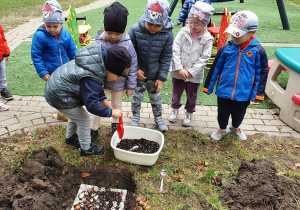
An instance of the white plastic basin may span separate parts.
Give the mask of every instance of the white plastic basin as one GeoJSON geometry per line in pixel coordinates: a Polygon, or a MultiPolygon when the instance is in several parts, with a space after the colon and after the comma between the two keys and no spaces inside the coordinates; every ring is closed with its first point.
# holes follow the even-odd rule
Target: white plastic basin
{"type": "Polygon", "coordinates": [[[137,127],[125,126],[124,127],[124,134],[123,138],[126,139],[139,139],[144,138],[144,139],[157,142],[160,146],[158,151],[155,153],[151,154],[147,154],[128,151],[120,149],[116,147],[117,145],[121,140],[118,135],[117,130],[112,137],[111,142],[111,146],[113,149],[115,158],[125,162],[133,163],[134,164],[150,166],[154,164],[157,160],[160,153],[163,147],[164,143],[164,137],[162,133],[158,131],[150,129],[137,127]]]}

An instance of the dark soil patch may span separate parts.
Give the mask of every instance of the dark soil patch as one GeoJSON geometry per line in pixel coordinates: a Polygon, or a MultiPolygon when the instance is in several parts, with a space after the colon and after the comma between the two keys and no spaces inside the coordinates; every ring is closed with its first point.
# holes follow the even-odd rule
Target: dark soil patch
{"type": "Polygon", "coordinates": [[[142,139],[123,139],[117,144],[117,148],[129,151],[141,153],[145,153],[150,154],[155,153],[159,150],[160,146],[157,142],[144,139],[145,138],[140,138],[142,139]]]}
{"type": "Polygon", "coordinates": [[[249,209],[253,210],[257,210],[294,209],[298,209],[297,201],[300,201],[300,184],[286,179],[286,178],[275,175],[277,171],[273,163],[265,160],[255,160],[255,159],[250,162],[243,161],[238,171],[238,177],[232,181],[222,185],[227,188],[220,198],[231,210],[249,209]]]}
{"type": "Polygon", "coordinates": [[[33,152],[31,156],[27,159],[25,159],[19,174],[15,175],[11,179],[6,179],[0,174],[0,210],[46,210],[50,209],[61,210],[70,210],[81,184],[85,184],[94,185],[99,187],[123,189],[127,190],[125,209],[130,210],[135,206],[135,200],[132,194],[133,194],[136,188],[136,184],[132,174],[128,171],[114,167],[105,166],[79,167],[64,164],[57,151],[52,147],[48,147],[43,149],[39,149],[33,152]],[[81,173],[89,173],[92,175],[84,178],[81,177],[81,173]]]}

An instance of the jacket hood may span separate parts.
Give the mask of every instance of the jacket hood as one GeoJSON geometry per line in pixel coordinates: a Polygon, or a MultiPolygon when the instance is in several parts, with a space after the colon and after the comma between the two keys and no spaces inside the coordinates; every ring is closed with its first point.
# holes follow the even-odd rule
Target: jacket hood
{"type": "MultiPolygon", "coordinates": [[[[121,40],[117,41],[119,42],[114,42],[117,43],[125,41],[131,40],[129,35],[127,34],[129,33],[124,32],[122,37],[121,40]]],[[[105,39],[105,32],[102,32],[100,36],[96,36],[95,40],[97,40],[101,42],[102,44],[104,37],[105,39]]]]}
{"type": "Polygon", "coordinates": [[[105,69],[100,66],[104,66],[103,59],[102,61],[101,45],[93,45],[91,46],[90,46],[79,49],[75,55],[75,62],[78,66],[95,74],[99,74],[99,71],[101,71],[100,74],[101,76],[105,76],[106,74],[105,69]]]}
{"type": "MultiPolygon", "coordinates": [[[[254,36],[255,39],[251,41],[248,47],[255,47],[253,46],[261,45],[257,38],[255,37],[254,36]]],[[[235,46],[239,46],[240,45],[235,45],[233,41],[232,40],[231,38],[229,41],[231,44],[231,45],[235,46]]]]}
{"type": "MultiPolygon", "coordinates": [[[[172,30],[174,27],[174,23],[172,19],[168,16],[166,20],[164,21],[163,26],[160,32],[168,32],[172,31],[172,30]]],[[[141,28],[141,29],[146,30],[147,30],[145,24],[145,15],[143,15],[139,20],[139,24],[141,28]]]]}

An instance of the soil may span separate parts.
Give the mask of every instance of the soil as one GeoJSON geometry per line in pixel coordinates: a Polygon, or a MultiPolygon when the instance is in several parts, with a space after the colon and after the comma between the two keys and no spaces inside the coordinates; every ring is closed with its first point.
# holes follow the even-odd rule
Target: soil
{"type": "Polygon", "coordinates": [[[133,174],[126,170],[108,166],[87,166],[77,167],[69,165],[64,165],[63,161],[56,150],[52,147],[45,147],[47,148],[35,150],[28,158],[24,159],[23,163],[17,174],[8,179],[0,175],[0,210],[51,210],[70,210],[72,206],[81,184],[87,184],[105,188],[126,189],[127,191],[125,205],[125,209],[130,210],[134,208],[135,204],[135,199],[132,194],[136,191],[136,184],[133,178],[133,174]],[[90,176],[84,178],[80,177],[82,173],[90,173],[90,176]]]}
{"type": "Polygon", "coordinates": [[[141,153],[146,153],[150,154],[155,153],[159,150],[160,146],[157,142],[144,139],[145,138],[140,138],[142,139],[123,139],[117,144],[117,148],[129,151],[141,153]]]}
{"type": "Polygon", "coordinates": [[[233,181],[222,184],[226,189],[224,193],[220,196],[220,200],[227,204],[230,210],[257,210],[294,209],[298,209],[298,205],[297,201],[300,201],[300,184],[277,175],[277,171],[273,163],[265,160],[257,160],[255,159],[249,162],[243,161],[238,171],[238,176],[233,181]]]}

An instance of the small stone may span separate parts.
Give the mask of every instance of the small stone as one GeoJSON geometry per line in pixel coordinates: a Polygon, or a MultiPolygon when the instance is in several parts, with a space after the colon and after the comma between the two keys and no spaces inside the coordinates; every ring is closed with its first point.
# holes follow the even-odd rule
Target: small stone
{"type": "Polygon", "coordinates": [[[84,197],[84,193],[83,193],[79,195],[79,199],[82,199],[84,197]]]}

